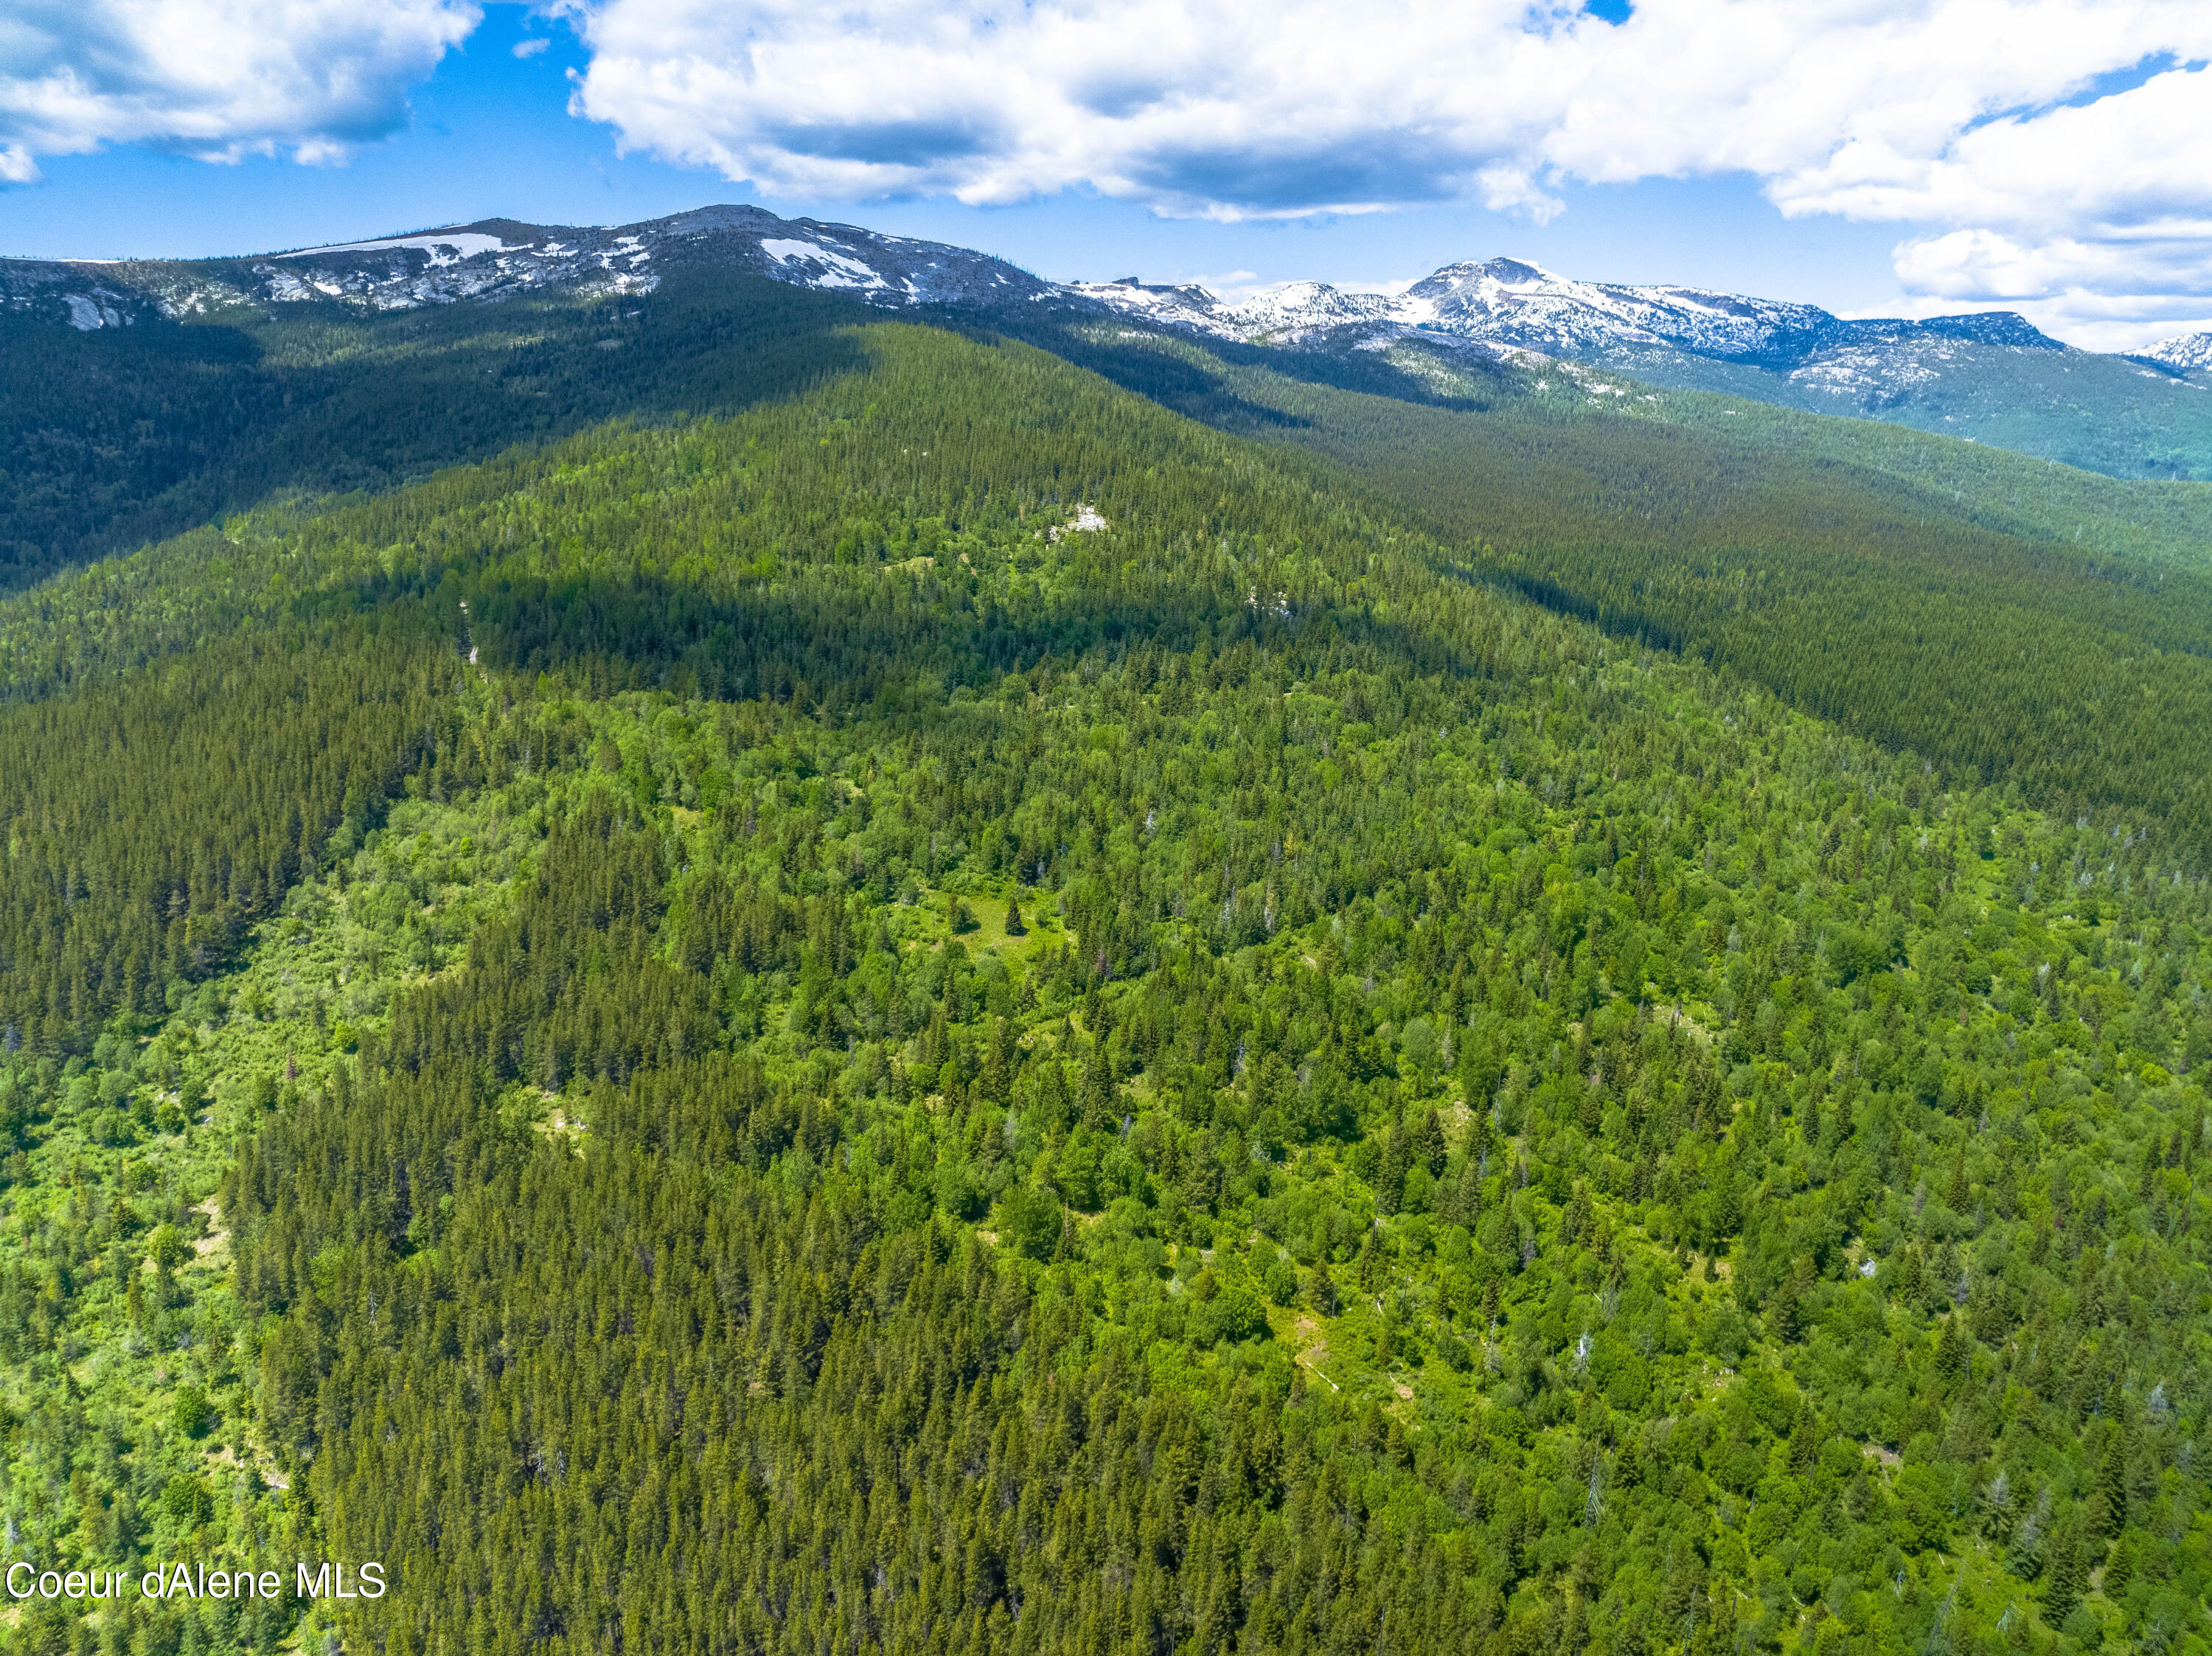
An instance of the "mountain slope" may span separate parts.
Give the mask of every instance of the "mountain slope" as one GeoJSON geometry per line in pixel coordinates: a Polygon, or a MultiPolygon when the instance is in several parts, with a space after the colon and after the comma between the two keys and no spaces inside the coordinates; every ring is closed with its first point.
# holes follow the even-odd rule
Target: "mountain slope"
{"type": "MultiPolygon", "coordinates": [[[[752,207],[715,207],[617,228],[547,227],[501,220],[254,258],[88,265],[0,259],[0,372],[21,391],[0,415],[9,464],[0,479],[0,585],[102,549],[162,534],[278,490],[379,487],[515,440],[558,434],[635,403],[651,418],[672,399],[588,353],[622,349],[618,325],[666,282],[679,302],[758,278],[884,306],[948,308],[1023,332],[1032,312],[1120,317],[1151,327],[1340,359],[1428,347],[1462,368],[1540,357],[1603,367],[1662,388],[1700,391],[1906,425],[2128,478],[2212,477],[2212,407],[2203,371],[2071,350],[2003,313],[1904,321],[1849,321],[1814,307],[1686,288],[1578,282],[1508,258],[1445,267],[1399,295],[1346,293],[1317,282],[1291,283],[1234,306],[1202,290],[1124,282],[1053,286],[986,255],[845,226],[781,219],[752,207]],[[436,408],[472,375],[505,381],[477,430],[404,433],[403,400],[436,408]]],[[[668,385],[667,359],[712,352],[714,342],[668,342],[656,379],[668,385]]],[[[679,403],[726,408],[698,375],[679,403]]]]}
{"type": "Polygon", "coordinates": [[[2140,354],[2145,359],[2184,371],[2212,368],[2212,332],[2179,337],[2161,342],[2140,354]]]}
{"type": "Polygon", "coordinates": [[[1499,580],[1616,634],[1728,663],[1790,701],[1970,775],[2009,775],[2056,810],[2074,799],[2129,800],[2193,837],[2212,832],[2212,798],[2185,754],[2212,722],[2212,575],[2201,558],[2153,567],[2002,529],[2005,514],[1917,476],[1586,408],[1578,396],[1565,410],[1512,383],[1482,408],[1423,403],[1283,378],[1263,353],[1235,367],[1178,341],[1109,331],[1061,340],[1073,358],[1200,418],[1340,463],[1424,525],[1469,578],[1499,580]],[[2115,718],[2139,733],[2116,740],[2115,718]]]}
{"type": "MultiPolygon", "coordinates": [[[[1026,334],[1173,407],[1236,431],[1291,440],[1363,475],[1379,509],[1414,512],[1452,549],[1449,558],[1628,634],[1717,652],[1796,703],[1980,777],[2006,767],[2053,805],[2153,805],[2182,833],[2212,822],[2189,751],[2211,628],[2200,560],[2169,555],[2166,571],[2128,566],[2137,548],[2185,543],[2195,519],[2129,521],[2125,501],[2098,502],[2121,534],[2084,543],[2071,492],[2020,501],[2021,487],[2060,488],[2011,473],[2009,501],[1943,489],[1941,455],[1783,452],[1795,439],[1778,426],[1747,442],[1721,416],[1656,432],[1650,393],[1601,377],[1430,350],[1425,330],[1376,350],[1285,351],[1244,346],[1249,381],[1153,329],[1101,325],[1097,306],[1046,293],[1012,306],[937,307],[1026,334]],[[1389,402],[1334,397],[1267,369],[1311,369],[1389,392],[1389,402]],[[2132,733],[2107,761],[2094,734],[2115,720],[2132,733]]],[[[233,337],[261,354],[228,373],[289,407],[242,430],[232,452],[156,505],[179,516],[226,494],[241,506],[288,487],[387,483],[521,437],[544,440],[608,417],[667,424],[787,397],[865,361],[855,323],[881,309],[717,263],[670,255],[652,292],[614,296],[534,289],[378,312],[367,297],[264,304],[252,326],[151,322],[82,332],[47,325],[34,336],[44,350],[137,349],[143,342],[233,337]]],[[[46,593],[37,613],[63,621],[0,632],[19,685],[60,688],[118,658],[111,608],[124,590],[155,590],[197,557],[234,567],[227,541],[261,536],[237,529],[46,593]]],[[[192,648],[209,621],[165,597],[143,649],[192,648]]],[[[708,244],[739,253],[781,240],[750,221],[708,244]]],[[[265,616],[299,598],[290,579],[242,599],[265,616]]]]}
{"type": "Polygon", "coordinates": [[[652,293],[670,270],[741,271],[896,305],[973,302],[1038,294],[1045,284],[1003,261],[960,248],[811,220],[787,221],[754,206],[712,206],[622,227],[544,227],[502,219],[247,258],[86,264],[0,258],[0,310],[87,331],[171,319],[328,303],[368,313],[548,292],[602,299],[652,293]]]}
{"type": "Polygon", "coordinates": [[[607,426],[323,513],[274,514],[138,586],[100,571],[4,606],[31,658],[94,623],[123,670],[0,709],[0,843],[39,846],[0,958],[40,962],[0,1050],[0,1382],[12,1549],[60,1569],[379,1557],[396,1586],[381,1599],[37,1602],[7,1632],[28,1648],[576,1651],[1606,1650],[2206,1647],[2205,1108],[2209,888],[2157,826],[2045,816],[1455,571],[1451,545],[1338,467],[1208,430],[1034,350],[896,323],[833,337],[796,313],[749,344],[805,389],[684,425],[607,426]],[[131,877],[212,748],[306,755],[360,663],[403,715],[362,728],[360,786],[315,813],[225,951],[162,956],[160,984],[111,966],[90,914],[165,943],[222,909],[263,829],[331,793],[285,765],[208,804],[178,885],[131,877]],[[244,635],[199,680],[121,658],[182,612],[244,635]],[[308,685],[196,721],[191,694],[295,655],[308,685]],[[71,835],[121,798],[131,832],[71,835]]]}
{"type": "Polygon", "coordinates": [[[283,494],[385,488],[434,469],[619,416],[654,421],[741,406],[779,382],[761,356],[732,352],[749,327],[836,326],[839,299],[875,306],[974,305],[1036,295],[1042,284],[1002,262],[951,247],[720,206],[619,229],[548,228],[502,221],[252,259],[86,265],[0,259],[0,591],[103,550],[128,548],[283,494]]]}
{"type": "Polygon", "coordinates": [[[2212,402],[2188,379],[2059,344],[2008,312],[1907,320],[1846,320],[1817,307],[1677,287],[1639,287],[1571,281],[1521,261],[1502,258],[1446,266],[1395,296],[1346,293],[1320,283],[1295,283],[1230,306],[1201,289],[1146,288],[1133,282],[1087,285],[1079,291],[1097,302],[1160,326],[1236,342],[1334,352],[1382,350],[1419,337],[1465,342],[1490,357],[1528,354],[1605,367],[1662,387],[1722,392],[1806,410],[1880,420],[1966,438],[2124,477],[2212,478],[2212,402]]]}

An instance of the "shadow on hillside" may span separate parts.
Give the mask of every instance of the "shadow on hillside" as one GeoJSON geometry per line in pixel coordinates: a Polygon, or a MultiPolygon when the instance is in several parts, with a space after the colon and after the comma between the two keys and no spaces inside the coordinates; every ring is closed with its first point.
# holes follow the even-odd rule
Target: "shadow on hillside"
{"type": "Polygon", "coordinates": [[[0,382],[11,389],[0,423],[9,461],[0,477],[0,593],[27,585],[70,564],[164,537],[277,496],[381,491],[520,444],[548,442],[614,417],[652,424],[701,415],[728,415],[865,366],[860,344],[842,330],[875,315],[852,301],[738,273],[675,271],[649,302],[635,297],[550,297],[367,317],[334,303],[297,305],[268,319],[146,324],[89,332],[15,321],[0,329],[0,382]]]}
{"type": "Polygon", "coordinates": [[[793,701],[831,721],[924,714],[961,686],[985,694],[1048,658],[1063,669],[1085,658],[1115,659],[1138,647],[1186,656],[1203,640],[1217,658],[1241,644],[1299,663],[1292,676],[1306,676],[1355,661],[1373,671],[1384,661],[1419,674],[1486,676],[1490,666],[1438,631],[1376,617],[1362,607],[1289,617],[1249,604],[1243,586],[1200,579],[1161,581],[1143,595],[1082,591],[1015,607],[963,608],[955,594],[890,611],[870,575],[787,584],[772,591],[714,590],[648,575],[617,573],[519,582],[447,568],[430,591],[384,586],[373,603],[391,616],[413,604],[436,608],[458,634],[460,601],[482,665],[528,676],[551,672],[592,696],[652,689],[718,701],[793,701]]]}
{"type": "MultiPolygon", "coordinates": [[[[1374,352],[1285,349],[1217,339],[1189,340],[1131,329],[1121,337],[1100,338],[1097,318],[1048,315],[1006,327],[977,318],[980,330],[1020,339],[1185,416],[1236,434],[1262,435],[1303,428],[1310,422],[1304,416],[1256,401],[1231,388],[1226,374],[1209,362],[1262,371],[1277,379],[1461,412],[1486,412],[1495,404],[1493,397],[1446,395],[1425,379],[1374,352]]],[[[1471,357],[1453,366],[1486,380],[1499,378],[1498,367],[1471,357]]]]}

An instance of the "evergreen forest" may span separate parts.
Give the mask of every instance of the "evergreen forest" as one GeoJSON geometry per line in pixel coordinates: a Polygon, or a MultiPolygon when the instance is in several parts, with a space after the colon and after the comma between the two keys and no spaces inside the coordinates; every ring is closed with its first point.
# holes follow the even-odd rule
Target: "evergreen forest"
{"type": "Polygon", "coordinates": [[[388,378],[264,349],[223,379],[224,327],[0,345],[151,354],[125,375],[149,397],[198,386],[236,429],[171,452],[149,418],[90,488],[82,410],[13,409],[0,660],[0,1533],[9,1564],[128,1577],[120,1597],[0,1599],[0,1649],[125,1656],[549,1652],[1723,1656],[2212,1651],[2212,593],[2197,496],[1792,415],[1733,432],[1715,403],[1592,409],[1514,369],[1452,379],[1380,358],[1297,379],[1231,352],[953,317],[894,324],[839,300],[735,278],[605,314],[551,300],[390,322],[388,378]],[[294,1561],[380,1562],[381,1598],[301,1597],[294,1561]],[[233,1588],[148,1597],[138,1580],[184,1560],[233,1588]]]}

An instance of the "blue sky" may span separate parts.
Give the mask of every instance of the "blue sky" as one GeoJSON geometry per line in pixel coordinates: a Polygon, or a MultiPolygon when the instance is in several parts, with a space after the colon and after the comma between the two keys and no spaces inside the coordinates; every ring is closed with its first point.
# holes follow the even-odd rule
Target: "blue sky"
{"type": "MultiPolygon", "coordinates": [[[[2039,38],[2008,41],[1925,81],[1901,65],[1956,52],[1960,28],[1987,22],[1974,0],[1808,0],[1790,9],[1735,0],[1608,0],[1601,17],[1513,0],[1124,1],[1102,8],[1041,0],[1011,9],[863,0],[834,9],[752,0],[563,0],[561,14],[464,0],[351,0],[302,39],[210,41],[207,66],[129,62],[137,9],[108,0],[23,0],[32,47],[0,34],[0,252],[50,257],[191,256],[264,251],[503,215],[538,222],[621,223],[725,200],[981,247],[1053,278],[1202,280],[1231,289],[1303,276],[1364,287],[1412,280],[1451,260],[1507,253],[1591,280],[1679,282],[1815,302],[1852,315],[2019,308],[2060,335],[2112,349],[2212,318],[2212,183],[2185,156],[2212,149],[2212,9],[2150,0],[2045,0],[2039,38]]],[[[270,15],[240,0],[194,0],[251,29],[270,15]]]]}
{"type": "Polygon", "coordinates": [[[582,71],[587,56],[572,31],[513,6],[494,6],[476,32],[410,94],[406,125],[334,166],[259,156],[221,165],[129,144],[46,163],[42,181],[0,197],[0,252],[53,258],[197,257],[252,252],[501,216],[542,223],[617,223],[654,217],[714,201],[751,200],[784,215],[834,219],[982,249],[1055,280],[1319,280],[1364,285],[1411,280],[1454,260],[1510,254],[1589,280],[1681,282],[1862,310],[1898,299],[1889,258],[1894,226],[1784,219],[1748,177],[1568,187],[1565,209],[1544,224],[1466,202],[1379,212],[1229,222],[1159,215],[1145,204],[1077,188],[1018,205],[972,207],[940,196],[844,200],[748,190],[709,167],[619,154],[613,129],[568,113],[571,71],[582,71]],[[546,49],[519,59],[514,47],[541,38],[546,49]]]}

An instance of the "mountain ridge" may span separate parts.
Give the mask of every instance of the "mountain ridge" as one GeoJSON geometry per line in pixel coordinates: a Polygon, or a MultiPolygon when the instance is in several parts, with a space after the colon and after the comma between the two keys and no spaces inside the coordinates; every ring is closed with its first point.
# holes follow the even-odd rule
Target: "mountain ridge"
{"type": "Polygon", "coordinates": [[[239,305],[297,303],[325,299],[380,312],[563,288],[596,297],[653,293],[668,263],[705,262],[888,303],[968,303],[1043,288],[1037,278],[994,256],[842,224],[787,219],[749,205],[713,205],[653,220],[609,227],[546,226],[501,218],[275,252],[198,260],[82,261],[0,258],[0,312],[40,315],[88,332],[105,326],[131,325],[149,313],[176,321],[239,305]]]}
{"type": "MultiPolygon", "coordinates": [[[[1385,323],[1553,355],[1601,343],[1668,344],[1729,360],[1798,361],[1840,343],[1922,336],[2051,351],[2070,349],[2009,310],[1926,318],[1846,319],[1815,306],[1680,285],[1594,282],[1563,276],[1532,262],[1503,256],[1445,264],[1395,295],[1304,278],[1270,285],[1243,301],[1226,302],[1203,285],[1045,281],[1009,262],[975,250],[739,205],[711,205],[653,220],[608,227],[540,225],[501,217],[337,243],[195,260],[0,258],[0,306],[21,312],[58,300],[81,331],[136,319],[112,302],[138,292],[171,318],[256,297],[283,303],[320,294],[389,309],[521,290],[561,282],[614,293],[652,291],[659,279],[652,264],[672,249],[720,234],[752,238],[753,246],[711,249],[775,277],[896,305],[1019,296],[1087,300],[1111,311],[1245,343],[1348,324],[1385,323]],[[85,272],[91,292],[74,295],[63,272],[85,272]],[[204,270],[198,287],[165,273],[204,270]],[[296,275],[298,261],[318,261],[313,276],[296,275]]],[[[2144,356],[2194,366],[2191,349],[2212,360],[2212,336],[2187,336],[2152,348],[2144,356]]]]}
{"type": "Polygon", "coordinates": [[[1226,304],[1203,287],[1155,287],[1132,282],[1073,285],[1104,305],[1252,343],[1276,332],[1363,322],[1384,323],[1556,356],[1607,344],[1670,345],[1728,360],[1800,363],[1840,345],[1922,337],[2054,351],[2068,349],[2013,312],[1974,312],[1927,318],[1844,318],[1817,306],[1672,284],[1639,285],[1580,282],[1523,260],[1504,257],[1447,264],[1395,295],[1345,289],[1305,280],[1271,286],[1241,303],[1226,304]]]}
{"type": "Polygon", "coordinates": [[[2139,355],[2142,359],[2182,371],[2212,369],[2212,330],[2172,337],[2155,343],[2139,355]]]}
{"type": "Polygon", "coordinates": [[[1926,318],[1845,318],[1815,306],[1680,285],[1589,282],[1559,276],[1530,261],[1503,258],[1448,264],[1397,294],[1355,291],[1311,280],[1279,284],[1232,303],[1200,285],[1048,281],[1006,260],[969,249],[735,204],[613,227],[538,226],[506,218],[235,258],[103,263],[0,258],[0,312],[91,331],[149,320],[215,319],[241,306],[274,315],[296,304],[333,303],[370,315],[532,294],[617,300],[652,294],[670,271],[743,272],[891,309],[951,308],[1024,333],[1040,314],[1148,329],[1187,338],[1340,357],[1412,350],[1466,364],[1566,362],[1609,369],[1660,390],[1713,391],[1812,412],[1883,421],[1989,444],[2116,476],[2177,480],[2212,476],[2212,337],[2185,336],[2135,357],[2088,353],[2045,335],[2013,311],[1926,318]]]}

